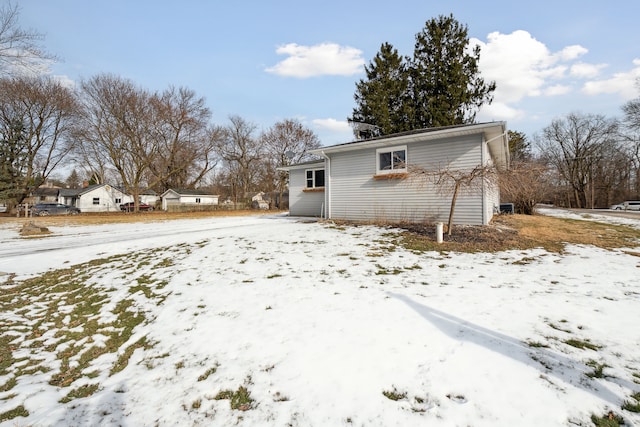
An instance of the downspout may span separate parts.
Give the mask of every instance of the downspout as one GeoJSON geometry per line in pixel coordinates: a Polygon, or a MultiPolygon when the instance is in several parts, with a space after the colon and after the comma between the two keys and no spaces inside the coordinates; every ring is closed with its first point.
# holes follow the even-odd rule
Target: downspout
{"type": "MultiPolygon", "coordinates": [[[[481,150],[481,156],[482,166],[485,167],[486,156],[488,153],[491,158],[490,153],[489,142],[490,142],[496,139],[501,138],[505,141],[505,136],[509,134],[505,131],[499,135],[493,137],[487,140],[484,140],[484,133],[483,136],[483,146],[481,150]]],[[[487,212],[486,187],[487,183],[483,181],[482,190],[482,203],[483,209],[482,218],[483,224],[488,223],[487,212]]],[[[505,169],[509,169],[509,164],[510,162],[508,146],[508,139],[507,142],[502,144],[502,149],[505,153],[506,159],[505,169]]],[[[498,196],[499,198],[499,187],[496,182],[496,191],[498,191],[498,196]]],[[[492,216],[495,211],[492,205],[491,210],[492,216]]],[[[494,167],[497,169],[499,164],[494,163],[494,167]]],[[[500,203],[500,199],[498,198],[498,203],[500,203]]]]}
{"type": "Polygon", "coordinates": [[[324,151],[320,151],[323,158],[324,157],[326,165],[325,172],[325,198],[324,215],[324,219],[329,219],[332,217],[330,197],[331,187],[331,162],[330,157],[326,155],[324,151]]]}

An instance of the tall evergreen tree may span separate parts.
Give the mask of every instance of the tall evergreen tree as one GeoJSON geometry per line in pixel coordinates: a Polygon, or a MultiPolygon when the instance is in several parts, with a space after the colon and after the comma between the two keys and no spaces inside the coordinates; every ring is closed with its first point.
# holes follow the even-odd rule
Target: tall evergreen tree
{"type": "Polygon", "coordinates": [[[531,149],[531,144],[527,137],[524,133],[516,131],[508,131],[509,145],[510,158],[511,162],[524,162],[530,160],[532,156],[531,149]]]}
{"type": "Polygon", "coordinates": [[[467,26],[460,23],[450,15],[427,21],[423,30],[416,35],[413,60],[411,64],[413,127],[418,128],[454,125],[474,122],[477,111],[484,103],[490,104],[496,87],[495,82],[487,83],[480,77],[478,66],[480,55],[480,46],[475,46],[469,54],[468,48],[469,42],[467,26]]]}
{"type": "Polygon", "coordinates": [[[405,61],[389,43],[383,43],[380,50],[369,65],[365,67],[366,77],[357,83],[354,97],[357,102],[349,121],[368,123],[376,127],[375,136],[415,129],[462,124],[474,122],[478,109],[486,103],[491,104],[496,82],[486,83],[480,75],[478,64],[480,56],[480,47],[469,48],[468,28],[449,15],[427,21],[423,30],[415,36],[414,57],[405,61]]]}
{"type": "Polygon", "coordinates": [[[371,136],[394,133],[410,129],[407,109],[409,105],[406,101],[409,81],[405,62],[396,49],[389,43],[383,43],[379,51],[369,65],[365,65],[366,79],[361,79],[356,85],[356,92],[354,96],[357,106],[353,111],[352,117],[348,120],[353,122],[370,124],[376,126],[375,130],[371,129],[371,136]]]}
{"type": "Polygon", "coordinates": [[[26,168],[27,154],[25,148],[25,142],[24,126],[20,120],[12,120],[4,127],[0,128],[0,200],[11,200],[16,199],[19,194],[24,174],[26,168]]]}

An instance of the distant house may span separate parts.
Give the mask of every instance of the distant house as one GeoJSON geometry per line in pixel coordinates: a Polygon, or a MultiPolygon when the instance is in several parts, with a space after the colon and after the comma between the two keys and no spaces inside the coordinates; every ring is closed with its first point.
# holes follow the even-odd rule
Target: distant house
{"type": "Polygon", "coordinates": [[[120,211],[119,204],[132,201],[131,197],[118,188],[105,184],[98,184],[96,185],[90,185],[84,188],[78,189],[59,189],[58,202],[80,208],[81,212],[85,213],[94,212],[111,212],[120,211]]]}
{"type": "Polygon", "coordinates": [[[201,206],[218,206],[219,196],[203,190],[193,189],[170,189],[161,194],[162,204],[162,210],[169,210],[171,205],[178,205],[194,207],[201,206]]]}
{"type": "Polygon", "coordinates": [[[259,192],[259,193],[255,195],[251,198],[252,202],[251,206],[253,210],[254,209],[267,210],[269,209],[269,202],[263,198],[265,197],[265,192],[259,192]]]}
{"type": "Polygon", "coordinates": [[[151,206],[155,207],[157,202],[159,198],[156,192],[150,189],[143,191],[139,196],[139,200],[141,203],[145,203],[151,206]]]}
{"type": "MultiPolygon", "coordinates": [[[[424,129],[320,148],[310,152],[325,159],[280,168],[289,172],[289,205],[290,215],[363,221],[430,222],[447,221],[450,209],[451,195],[429,183],[412,178],[409,172],[412,166],[428,170],[436,170],[444,167],[458,171],[470,170],[478,166],[508,167],[509,159],[507,130],[505,122],[495,122],[424,129]]],[[[487,224],[500,205],[499,190],[496,183],[483,182],[477,191],[462,193],[458,197],[453,219],[456,224],[487,224]]]]}
{"type": "Polygon", "coordinates": [[[31,198],[30,203],[58,202],[58,195],[60,188],[58,187],[44,186],[36,189],[31,193],[31,198]]]}

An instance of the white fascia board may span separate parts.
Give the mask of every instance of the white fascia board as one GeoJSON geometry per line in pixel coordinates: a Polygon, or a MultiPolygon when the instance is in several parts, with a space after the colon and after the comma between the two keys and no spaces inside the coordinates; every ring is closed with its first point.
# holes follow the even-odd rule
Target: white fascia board
{"type": "Polygon", "coordinates": [[[320,161],[309,162],[293,165],[287,166],[283,166],[276,168],[276,170],[281,171],[287,171],[304,169],[308,169],[323,168],[325,164],[325,160],[318,160],[320,161]]]}

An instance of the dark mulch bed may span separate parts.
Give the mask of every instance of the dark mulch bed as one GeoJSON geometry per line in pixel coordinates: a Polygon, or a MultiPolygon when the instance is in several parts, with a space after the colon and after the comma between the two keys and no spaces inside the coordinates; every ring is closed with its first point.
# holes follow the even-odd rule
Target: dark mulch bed
{"type": "Polygon", "coordinates": [[[527,247],[526,240],[521,238],[516,230],[503,223],[499,219],[487,226],[468,226],[460,225],[454,226],[450,237],[445,231],[442,244],[436,244],[436,224],[395,224],[394,228],[399,228],[407,231],[404,237],[404,242],[407,247],[420,250],[459,251],[469,252],[486,251],[496,251],[515,248],[527,247]]]}

